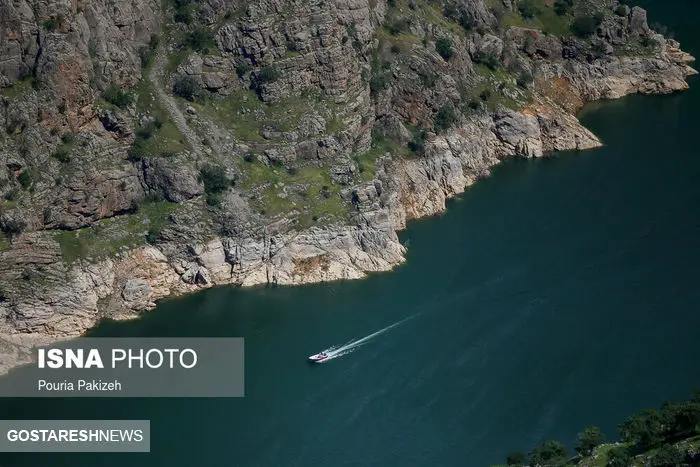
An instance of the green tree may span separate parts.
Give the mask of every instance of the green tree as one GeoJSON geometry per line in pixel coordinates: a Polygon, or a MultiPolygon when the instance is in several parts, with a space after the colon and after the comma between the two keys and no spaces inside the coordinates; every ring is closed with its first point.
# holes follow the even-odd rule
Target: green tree
{"type": "Polygon", "coordinates": [[[187,36],[186,43],[189,47],[196,51],[204,51],[205,49],[212,48],[215,46],[214,36],[212,31],[205,28],[199,27],[195,29],[187,36]]]}
{"type": "Polygon", "coordinates": [[[590,15],[578,15],[574,20],[572,24],[572,29],[574,34],[582,38],[585,38],[593,34],[598,26],[601,24],[602,18],[598,15],[588,16],[590,15]]]}
{"type": "Polygon", "coordinates": [[[436,41],[436,50],[443,59],[447,61],[453,56],[452,43],[449,39],[445,38],[441,38],[436,41]]]}
{"type": "Polygon", "coordinates": [[[556,14],[561,16],[566,14],[570,12],[572,8],[573,4],[573,0],[556,0],[554,4],[554,10],[556,14]]]}
{"type": "Polygon", "coordinates": [[[225,174],[223,167],[210,165],[207,165],[201,169],[200,173],[202,181],[204,185],[205,191],[208,194],[215,194],[225,190],[231,185],[225,174]]]}
{"type": "Polygon", "coordinates": [[[113,84],[108,86],[103,93],[103,98],[108,102],[120,108],[125,108],[132,104],[133,98],[129,92],[122,90],[117,84],[113,84]]]}
{"type": "Polygon", "coordinates": [[[578,434],[577,439],[576,451],[583,456],[587,456],[591,454],[594,448],[603,443],[605,439],[605,436],[599,427],[593,426],[587,428],[582,432],[578,434]]]}
{"type": "Polygon", "coordinates": [[[565,462],[568,458],[568,451],[564,445],[557,441],[552,440],[548,440],[535,447],[535,448],[529,455],[529,464],[532,466],[539,466],[556,465],[565,462]]]}
{"type": "Polygon", "coordinates": [[[448,129],[454,125],[457,121],[457,117],[454,106],[450,103],[449,103],[442,106],[437,113],[434,119],[434,125],[437,132],[443,131],[448,129]]]}
{"type": "Polygon", "coordinates": [[[664,421],[662,416],[657,410],[651,409],[647,409],[629,418],[618,427],[623,442],[630,442],[635,444],[644,449],[648,448],[664,440],[664,421]]]}
{"type": "Polygon", "coordinates": [[[521,452],[513,452],[508,455],[506,459],[507,465],[512,466],[521,466],[525,465],[526,460],[526,456],[521,452]]]}
{"type": "Polygon", "coordinates": [[[173,86],[173,93],[189,101],[193,102],[197,100],[201,97],[201,90],[198,84],[194,78],[190,76],[182,76],[176,80],[173,86]]]}
{"type": "Polygon", "coordinates": [[[534,17],[539,12],[534,0],[521,0],[518,4],[518,10],[523,17],[529,19],[534,17]]]}
{"type": "Polygon", "coordinates": [[[23,189],[25,190],[29,189],[34,182],[34,178],[33,174],[30,169],[26,169],[18,174],[17,179],[23,189]]]}

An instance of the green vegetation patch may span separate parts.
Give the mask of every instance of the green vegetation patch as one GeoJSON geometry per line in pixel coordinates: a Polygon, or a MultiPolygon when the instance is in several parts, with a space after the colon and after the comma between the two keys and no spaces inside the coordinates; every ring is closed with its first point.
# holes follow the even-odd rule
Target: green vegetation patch
{"type": "Polygon", "coordinates": [[[60,246],[63,258],[66,262],[71,263],[82,258],[100,259],[111,256],[123,248],[128,248],[144,244],[165,226],[168,222],[168,216],[178,208],[179,204],[162,201],[146,200],[139,207],[135,213],[103,219],[88,227],[72,231],[54,231],[53,236],[60,246]]]}
{"type": "Polygon", "coordinates": [[[527,457],[519,452],[509,454],[507,458],[508,465],[517,466],[534,465],[558,467],[579,465],[589,467],[630,467],[634,465],[645,465],[657,467],[696,465],[700,459],[697,448],[700,447],[700,391],[695,391],[693,398],[686,401],[664,403],[660,409],[646,409],[630,417],[618,426],[622,443],[611,445],[601,445],[606,438],[598,427],[590,427],[578,434],[575,448],[579,456],[569,457],[567,448],[559,442],[551,440],[545,441],[534,448],[527,457]]]}
{"type": "Polygon", "coordinates": [[[148,155],[157,155],[170,156],[190,149],[185,137],[171,120],[167,111],[161,107],[150,82],[146,79],[142,79],[134,89],[136,100],[137,112],[153,117],[153,124],[148,128],[137,129],[137,136],[135,144],[136,150],[141,157],[148,155]]]}
{"type": "Polygon", "coordinates": [[[258,194],[252,201],[252,205],[261,213],[271,217],[296,211],[296,215],[299,227],[308,227],[320,221],[340,221],[346,219],[352,211],[352,206],[343,200],[340,196],[341,187],[332,184],[329,169],[325,167],[310,167],[295,169],[286,169],[277,166],[269,167],[259,162],[255,161],[246,164],[243,168],[243,185],[258,194]]]}
{"type": "Polygon", "coordinates": [[[477,84],[469,89],[468,93],[462,96],[463,99],[468,107],[477,108],[482,103],[490,110],[495,110],[501,105],[505,107],[516,111],[522,109],[531,99],[531,91],[523,87],[528,84],[528,79],[525,75],[521,76],[515,77],[505,68],[500,66],[492,69],[485,65],[481,64],[475,64],[475,70],[481,79],[477,84]]]}
{"type": "Polygon", "coordinates": [[[571,35],[572,14],[573,10],[570,6],[568,0],[519,0],[517,11],[511,11],[504,8],[503,3],[499,0],[487,0],[487,2],[492,9],[498,12],[498,15],[502,17],[502,23],[505,29],[514,26],[538,29],[549,34],[564,36],[571,35]]]}
{"type": "Polygon", "coordinates": [[[0,95],[10,98],[16,98],[20,97],[26,93],[39,88],[39,82],[34,76],[30,75],[23,79],[16,81],[9,86],[10,87],[0,88],[0,95]]]}
{"type": "Polygon", "coordinates": [[[265,142],[260,132],[266,129],[281,132],[287,132],[296,129],[302,116],[308,113],[333,114],[327,123],[326,132],[331,133],[341,130],[343,125],[338,113],[340,109],[336,106],[323,100],[319,93],[308,93],[304,95],[290,97],[274,104],[267,104],[259,100],[256,94],[249,90],[234,92],[225,98],[220,100],[209,99],[205,104],[199,103],[192,104],[203,115],[219,123],[225,128],[231,129],[240,140],[248,142],[265,142]]]}

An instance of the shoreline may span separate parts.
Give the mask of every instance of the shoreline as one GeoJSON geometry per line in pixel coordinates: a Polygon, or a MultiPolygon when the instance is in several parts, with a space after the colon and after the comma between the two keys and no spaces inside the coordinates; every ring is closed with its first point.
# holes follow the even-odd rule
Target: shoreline
{"type": "MultiPolygon", "coordinates": [[[[407,249],[399,240],[397,232],[405,230],[408,222],[442,213],[446,210],[446,201],[464,192],[470,185],[490,175],[491,169],[507,158],[518,157],[528,158],[541,157],[557,151],[591,149],[602,145],[599,139],[579,122],[577,115],[566,110],[543,93],[537,93],[530,104],[519,111],[503,109],[473,117],[468,123],[445,135],[428,140],[425,157],[395,160],[390,154],[379,159],[374,179],[352,190],[357,208],[354,225],[337,225],[274,233],[274,226],[266,236],[216,237],[206,242],[188,244],[186,253],[182,251],[182,245],[140,246],[116,257],[93,263],[82,261],[71,266],[61,263],[63,278],[60,288],[51,289],[43,302],[31,296],[23,302],[0,302],[0,313],[23,318],[20,322],[0,324],[0,340],[4,345],[0,375],[26,362],[33,346],[82,336],[103,318],[122,320],[138,318],[141,313],[156,307],[159,300],[176,297],[216,286],[233,285],[244,287],[267,285],[297,285],[365,278],[368,273],[390,271],[405,262],[407,249]]],[[[605,99],[613,100],[633,93],[667,94],[688,89],[685,78],[696,73],[688,65],[693,59],[670,40],[659,57],[616,58],[610,61],[611,74],[592,83],[584,72],[568,75],[555,64],[544,64],[543,79],[549,76],[565,77],[569,83],[567,91],[585,104],[605,99]],[[644,60],[657,60],[661,66],[644,76],[630,75],[644,60]]],[[[55,249],[40,232],[23,234],[18,250],[55,249]]]]}

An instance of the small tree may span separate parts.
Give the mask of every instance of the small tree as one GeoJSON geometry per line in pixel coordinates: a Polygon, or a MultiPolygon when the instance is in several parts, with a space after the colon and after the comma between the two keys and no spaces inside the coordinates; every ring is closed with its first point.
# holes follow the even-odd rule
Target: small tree
{"type": "Polygon", "coordinates": [[[526,456],[521,452],[513,452],[509,454],[508,455],[506,459],[507,465],[512,466],[522,466],[525,464],[526,460],[526,456]]]}
{"type": "Polygon", "coordinates": [[[570,12],[573,6],[573,0],[556,0],[554,4],[554,10],[556,14],[561,16],[566,14],[570,12]]]}
{"type": "Polygon", "coordinates": [[[195,79],[190,76],[182,76],[175,81],[173,88],[173,93],[189,101],[193,102],[197,100],[201,97],[201,91],[199,86],[195,79]]]}
{"type": "Polygon", "coordinates": [[[111,84],[113,85],[108,86],[103,93],[103,98],[108,102],[120,108],[125,108],[132,104],[133,98],[129,92],[123,90],[115,84],[111,84]]]}
{"type": "Polygon", "coordinates": [[[591,454],[594,448],[603,443],[605,439],[604,435],[599,427],[593,426],[587,428],[577,436],[577,442],[576,451],[583,456],[587,456],[591,454]]]}
{"type": "Polygon", "coordinates": [[[584,15],[580,15],[575,18],[572,25],[572,30],[578,37],[585,38],[589,36],[594,33],[598,25],[596,18],[592,16],[584,15]]]}
{"type": "Polygon", "coordinates": [[[417,154],[424,154],[425,150],[425,143],[427,138],[427,134],[425,130],[421,130],[421,131],[414,135],[412,139],[408,144],[409,149],[413,152],[417,154]]]}
{"type": "Polygon", "coordinates": [[[452,43],[449,39],[445,38],[441,38],[436,41],[436,50],[443,59],[447,61],[453,56],[452,43]]]}
{"type": "Polygon", "coordinates": [[[457,116],[454,107],[451,103],[449,103],[442,106],[437,113],[434,120],[435,129],[438,132],[446,130],[453,126],[457,120],[457,116]]]}
{"type": "Polygon", "coordinates": [[[227,189],[230,185],[230,183],[226,176],[223,168],[219,166],[207,165],[201,169],[200,173],[202,182],[203,182],[205,191],[208,194],[214,194],[219,193],[227,189]]]}
{"type": "Polygon", "coordinates": [[[278,69],[272,66],[264,66],[260,71],[258,75],[259,81],[262,83],[271,83],[276,81],[282,76],[278,69]]]}
{"type": "Polygon", "coordinates": [[[518,9],[520,13],[524,18],[529,19],[534,17],[538,12],[538,10],[534,0],[520,0],[518,5],[518,9]]]}
{"type": "Polygon", "coordinates": [[[194,50],[197,51],[202,51],[207,48],[214,47],[215,43],[214,40],[214,36],[211,30],[202,27],[198,27],[191,32],[188,36],[186,40],[186,44],[194,50]]]}
{"type": "Polygon", "coordinates": [[[34,178],[32,173],[29,169],[25,169],[18,175],[17,179],[22,188],[25,190],[29,189],[34,182],[34,178]]]}
{"type": "Polygon", "coordinates": [[[529,455],[529,464],[533,466],[544,465],[548,465],[562,463],[568,459],[568,453],[566,447],[558,441],[548,440],[537,446],[529,455]]]}

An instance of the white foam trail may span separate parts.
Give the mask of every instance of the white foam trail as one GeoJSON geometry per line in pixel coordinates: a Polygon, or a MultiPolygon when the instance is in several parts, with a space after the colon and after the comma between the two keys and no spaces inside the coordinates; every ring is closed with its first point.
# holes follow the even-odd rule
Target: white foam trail
{"type": "Polygon", "coordinates": [[[341,346],[332,346],[322,352],[325,353],[329,356],[324,362],[346,355],[354,351],[358,348],[377,336],[393,328],[418,315],[419,314],[415,314],[390,325],[365,337],[356,340],[352,340],[341,346]]]}

